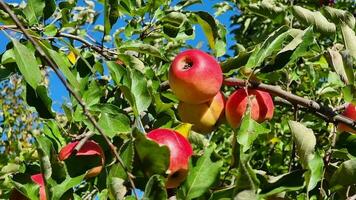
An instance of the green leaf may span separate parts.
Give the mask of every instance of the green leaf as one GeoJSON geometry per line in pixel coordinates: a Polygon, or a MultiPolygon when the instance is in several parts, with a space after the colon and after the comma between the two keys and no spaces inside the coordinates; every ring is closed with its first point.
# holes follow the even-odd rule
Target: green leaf
{"type": "Polygon", "coordinates": [[[259,181],[256,175],[256,173],[253,169],[250,164],[250,160],[252,156],[252,154],[244,154],[241,147],[240,149],[236,148],[240,151],[239,154],[239,160],[235,185],[235,195],[237,191],[238,192],[245,190],[252,190],[256,192],[259,184],[259,181]]]}
{"type": "Polygon", "coordinates": [[[289,31],[286,31],[287,27],[283,26],[282,27],[275,31],[271,34],[269,36],[264,42],[260,48],[256,48],[253,53],[250,57],[245,67],[250,68],[252,68],[260,66],[265,59],[266,58],[282,48],[283,42],[289,37],[290,37],[289,31]]]}
{"type": "Polygon", "coordinates": [[[141,199],[144,200],[161,200],[168,199],[168,196],[166,191],[165,184],[164,180],[158,175],[153,175],[149,180],[146,185],[143,198],[141,199]]]}
{"type": "Polygon", "coordinates": [[[25,184],[22,184],[11,179],[9,179],[9,181],[13,187],[14,188],[15,188],[27,197],[32,200],[39,200],[39,186],[33,182],[25,184]]]}
{"type": "Polygon", "coordinates": [[[336,28],[335,24],[330,22],[318,11],[314,11],[314,12],[299,6],[293,6],[292,9],[294,16],[299,20],[308,26],[309,26],[313,25],[316,29],[318,31],[325,34],[332,34],[336,32],[336,28]]]}
{"type": "Polygon", "coordinates": [[[118,134],[126,134],[130,132],[130,122],[129,118],[126,115],[119,113],[114,114],[104,113],[105,112],[101,113],[98,123],[99,125],[104,131],[106,135],[112,138],[118,134]]]}
{"type": "Polygon", "coordinates": [[[337,24],[338,24],[342,22],[346,23],[352,30],[355,26],[355,17],[349,12],[348,11],[335,8],[329,7],[330,6],[325,6],[322,8],[327,18],[331,20],[333,22],[337,24]]]}
{"type": "Polygon", "coordinates": [[[130,40],[132,41],[128,41],[119,46],[118,49],[120,51],[128,51],[126,50],[135,51],[141,53],[150,55],[156,57],[163,59],[161,60],[166,60],[166,59],[163,54],[157,47],[144,43],[138,41],[130,40]]]}
{"type": "Polygon", "coordinates": [[[52,174],[51,157],[53,148],[50,140],[43,136],[40,135],[36,137],[37,145],[38,143],[38,148],[37,150],[40,158],[41,170],[44,175],[44,176],[46,179],[50,178],[52,174]]]}
{"type": "Polygon", "coordinates": [[[84,174],[73,178],[68,176],[67,177],[64,181],[57,185],[51,188],[51,189],[52,195],[53,193],[52,199],[60,199],[63,195],[66,192],[70,189],[78,185],[83,181],[86,174],[84,174]]]}
{"type": "Polygon", "coordinates": [[[248,10],[260,16],[262,16],[270,19],[274,22],[278,24],[282,24],[285,19],[286,11],[286,6],[281,3],[276,2],[272,1],[260,1],[256,3],[250,3],[247,8],[248,8],[248,10]]]}
{"type": "Polygon", "coordinates": [[[75,88],[79,89],[80,87],[80,85],[73,73],[70,70],[71,64],[66,56],[63,54],[48,48],[45,48],[45,49],[48,54],[53,60],[66,78],[67,78],[70,84],[75,88]]]}
{"type": "Polygon", "coordinates": [[[241,125],[238,131],[237,132],[237,139],[238,143],[242,145],[243,152],[245,152],[250,149],[253,143],[260,134],[264,134],[270,132],[270,130],[265,128],[263,126],[252,119],[251,118],[251,117],[249,112],[244,115],[244,116],[242,120],[241,125]]]}
{"type": "Polygon", "coordinates": [[[51,24],[47,26],[44,28],[44,34],[51,37],[52,35],[52,37],[56,35],[58,31],[56,26],[53,24],[51,24]]]}
{"type": "Polygon", "coordinates": [[[334,49],[328,48],[327,51],[327,56],[329,64],[330,65],[334,68],[335,72],[339,75],[341,79],[345,84],[349,84],[354,82],[354,76],[352,68],[352,66],[348,65],[344,65],[344,62],[342,56],[338,51],[334,49]]]}
{"type": "Polygon", "coordinates": [[[136,116],[137,117],[144,111],[148,108],[151,103],[152,99],[148,89],[148,84],[142,73],[137,70],[133,69],[127,69],[127,73],[125,77],[126,77],[124,81],[124,85],[120,87],[120,88],[133,109],[136,116]]]}
{"type": "Polygon", "coordinates": [[[210,197],[209,200],[229,200],[233,197],[234,191],[234,187],[230,187],[223,189],[214,191],[210,197]]]}
{"type": "Polygon", "coordinates": [[[304,185],[304,181],[303,174],[306,170],[297,170],[275,177],[270,176],[268,177],[264,177],[260,175],[258,177],[261,183],[260,185],[261,189],[261,193],[262,195],[267,197],[271,195],[277,194],[282,192],[295,191],[302,189],[304,185]]]}
{"type": "Polygon", "coordinates": [[[348,186],[354,184],[356,184],[356,159],[351,159],[353,160],[349,160],[342,163],[334,173],[331,178],[330,183],[332,187],[332,190],[336,190],[343,186],[348,186]]]}
{"type": "MultiPolygon", "coordinates": [[[[130,141],[126,143],[121,147],[120,156],[122,160],[125,165],[127,170],[131,171],[133,167],[134,157],[134,143],[130,141]]],[[[115,164],[111,167],[108,178],[109,177],[117,177],[123,179],[127,179],[127,175],[123,167],[119,164],[115,164]]]]}
{"type": "Polygon", "coordinates": [[[41,118],[49,119],[55,117],[55,113],[52,110],[52,101],[48,95],[47,90],[47,88],[43,85],[41,85],[37,86],[36,90],[35,90],[27,84],[26,85],[26,101],[29,106],[35,107],[36,110],[41,118]]]}
{"type": "Polygon", "coordinates": [[[198,159],[195,166],[190,166],[189,172],[185,182],[183,184],[178,192],[180,197],[183,199],[193,199],[199,197],[209,190],[209,189],[214,183],[218,177],[220,171],[224,161],[216,161],[214,162],[211,158],[212,154],[214,150],[215,146],[211,146],[206,149],[203,156],[198,159]]]}
{"type": "Polygon", "coordinates": [[[27,47],[22,44],[16,40],[12,38],[11,39],[14,45],[14,54],[16,62],[21,73],[28,84],[34,89],[36,89],[38,85],[41,80],[41,72],[33,52],[27,47]]]}
{"type": "Polygon", "coordinates": [[[309,170],[305,173],[305,177],[307,184],[307,190],[308,192],[312,190],[316,187],[318,182],[322,179],[323,175],[323,172],[324,164],[323,160],[320,156],[320,155],[316,153],[312,159],[308,162],[308,168],[309,170]]]}
{"type": "Polygon", "coordinates": [[[115,0],[105,0],[104,13],[105,13],[104,18],[104,33],[105,35],[109,35],[112,27],[116,22],[119,16],[120,16],[119,9],[119,2],[115,0]]]}
{"type": "Polygon", "coordinates": [[[33,25],[34,24],[39,23],[39,21],[43,15],[43,11],[46,5],[45,4],[45,0],[28,0],[27,3],[26,7],[24,8],[23,12],[26,17],[26,18],[29,23],[29,25],[33,25]]]}
{"type": "Polygon", "coordinates": [[[189,6],[195,4],[199,4],[203,2],[200,0],[182,0],[180,1],[176,4],[180,9],[181,9],[189,6]]]}
{"type": "Polygon", "coordinates": [[[135,129],[133,133],[135,138],[135,147],[137,158],[139,163],[138,166],[142,169],[146,176],[150,176],[156,174],[165,175],[169,165],[170,152],[167,146],[161,146],[155,142],[149,139],[148,139],[141,133],[136,129],[135,129]]]}
{"type": "Polygon", "coordinates": [[[345,24],[342,24],[341,27],[341,29],[345,46],[347,47],[345,48],[349,51],[351,56],[355,59],[356,59],[356,38],[354,30],[350,28],[350,27],[345,24]]]}
{"type": "Polygon", "coordinates": [[[313,159],[314,155],[314,150],[316,143],[316,139],[312,130],[306,127],[302,124],[298,122],[294,121],[289,121],[288,124],[290,128],[293,138],[295,142],[298,156],[300,157],[301,163],[304,168],[308,168],[308,164],[311,159],[313,159]]]}
{"type": "Polygon", "coordinates": [[[62,137],[62,133],[59,129],[58,126],[54,120],[47,120],[43,125],[43,131],[46,136],[54,141],[55,141],[55,145],[57,148],[56,147],[57,153],[66,143],[66,142],[63,136],[62,137]]]}

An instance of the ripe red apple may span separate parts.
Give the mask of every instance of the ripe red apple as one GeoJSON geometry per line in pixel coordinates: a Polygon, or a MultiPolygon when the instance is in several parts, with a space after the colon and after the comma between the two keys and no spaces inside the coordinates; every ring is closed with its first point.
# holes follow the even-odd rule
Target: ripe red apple
{"type": "Polygon", "coordinates": [[[228,99],[226,105],[226,118],[230,125],[234,128],[240,127],[241,120],[247,108],[248,99],[250,99],[250,108],[251,118],[256,121],[260,123],[273,117],[274,107],[272,98],[269,93],[260,90],[254,89],[248,89],[249,98],[248,98],[246,90],[241,88],[235,91],[228,99]]]}
{"type": "Polygon", "coordinates": [[[168,172],[169,176],[166,185],[167,188],[175,188],[179,186],[183,182],[187,175],[188,171],[189,163],[189,159],[193,153],[191,145],[187,139],[177,132],[173,130],[160,128],[152,131],[147,134],[147,137],[152,140],[161,145],[166,145],[170,151],[170,162],[168,172]]]}
{"type": "Polygon", "coordinates": [[[218,92],[222,84],[223,78],[222,71],[220,66],[218,62],[213,57],[206,53],[200,50],[194,49],[192,50],[187,50],[177,55],[173,61],[170,68],[168,78],[170,87],[179,100],[192,104],[198,104],[206,102],[213,98],[218,92]]]}
{"type": "MultiPolygon", "coordinates": [[[[343,115],[353,120],[356,120],[356,106],[350,103],[351,104],[348,104],[346,108],[342,114],[343,115]]],[[[342,131],[349,132],[355,134],[356,134],[356,130],[355,130],[348,126],[342,123],[339,123],[337,129],[339,130],[337,131],[344,132],[342,131]]]]}
{"type": "Polygon", "coordinates": [[[183,102],[180,102],[178,106],[178,114],[183,122],[185,122],[193,124],[192,129],[198,132],[203,133],[207,133],[211,131],[218,120],[224,111],[225,99],[224,95],[219,91],[212,99],[207,102],[200,104],[191,104],[183,102]]]}
{"type": "MultiPolygon", "coordinates": [[[[101,171],[103,167],[105,162],[105,158],[104,153],[100,146],[96,142],[92,140],[87,140],[81,148],[75,155],[76,157],[89,156],[99,156],[101,159],[101,165],[94,167],[89,170],[88,171],[85,177],[88,178],[97,176],[101,171]]],[[[70,143],[61,149],[59,153],[59,160],[63,161],[69,158],[75,150],[75,147],[78,145],[79,141],[75,141],[70,143]]]]}

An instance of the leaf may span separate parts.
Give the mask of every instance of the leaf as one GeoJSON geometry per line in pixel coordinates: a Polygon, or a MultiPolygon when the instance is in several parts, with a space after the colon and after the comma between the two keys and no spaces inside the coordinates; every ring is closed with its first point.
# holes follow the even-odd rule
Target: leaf
{"type": "Polygon", "coordinates": [[[56,148],[57,152],[67,143],[62,135],[61,131],[59,130],[58,126],[54,120],[47,120],[43,125],[43,131],[46,136],[47,137],[51,139],[53,140],[51,141],[55,141],[54,145],[56,148]]]}
{"type": "Polygon", "coordinates": [[[165,184],[164,180],[158,175],[152,175],[146,185],[143,198],[141,199],[144,200],[161,200],[168,199],[168,196],[166,191],[165,184]]]}
{"type": "MultiPolygon", "coordinates": [[[[127,170],[131,171],[133,167],[134,157],[134,151],[135,151],[134,147],[134,143],[130,141],[126,143],[121,147],[120,156],[122,160],[125,165],[127,170]]],[[[121,165],[117,163],[112,166],[109,173],[109,177],[117,177],[125,180],[127,179],[127,175],[124,169],[121,165]]]]}
{"type": "Polygon", "coordinates": [[[133,109],[136,116],[137,117],[144,111],[148,108],[151,103],[152,99],[148,89],[147,84],[148,84],[142,73],[134,69],[127,69],[127,73],[126,78],[124,82],[124,85],[120,87],[120,88],[133,109]]]}
{"type": "Polygon", "coordinates": [[[240,149],[238,145],[236,149],[240,152],[238,153],[239,159],[239,160],[236,179],[235,186],[235,193],[238,192],[245,190],[254,190],[256,193],[259,184],[259,180],[257,178],[256,173],[251,166],[249,162],[252,156],[252,154],[244,154],[241,147],[240,149]]]}
{"type": "Polygon", "coordinates": [[[258,177],[260,181],[260,185],[261,191],[262,196],[268,196],[280,193],[282,192],[295,191],[302,189],[304,185],[304,181],[303,174],[306,170],[297,170],[275,177],[264,177],[260,175],[258,177]]]}
{"type": "Polygon", "coordinates": [[[234,200],[247,200],[258,199],[258,195],[252,190],[244,190],[240,192],[235,196],[234,200]]]}
{"type": "Polygon", "coordinates": [[[200,0],[183,0],[179,1],[176,5],[177,6],[181,9],[195,4],[200,4],[203,2],[200,0]]]}
{"type": "Polygon", "coordinates": [[[51,177],[52,173],[51,159],[52,151],[52,144],[50,140],[43,136],[40,135],[36,137],[38,148],[37,150],[40,158],[41,170],[44,175],[45,178],[47,179],[51,177]]]}
{"type": "Polygon", "coordinates": [[[279,51],[282,47],[283,42],[290,36],[288,31],[286,31],[286,27],[282,26],[282,27],[270,34],[266,41],[265,40],[260,48],[256,48],[252,54],[249,58],[247,64],[244,66],[247,68],[252,68],[260,66],[265,59],[266,58],[271,55],[272,55],[274,51],[279,51]]]}
{"type": "Polygon", "coordinates": [[[351,56],[355,59],[356,59],[356,38],[354,30],[353,30],[348,26],[346,24],[342,24],[341,27],[341,29],[343,37],[344,43],[351,56]]]}
{"type": "Polygon", "coordinates": [[[58,29],[57,28],[54,24],[51,24],[47,26],[44,28],[44,34],[48,36],[53,37],[58,33],[58,29]]]}
{"type": "Polygon", "coordinates": [[[322,8],[327,18],[331,20],[333,22],[337,24],[338,24],[342,22],[346,23],[352,30],[355,26],[355,17],[349,12],[348,11],[335,8],[329,7],[330,6],[325,6],[322,8]]]}
{"type": "Polygon", "coordinates": [[[211,195],[209,199],[210,200],[228,200],[232,198],[234,193],[233,194],[234,190],[234,187],[229,187],[227,188],[226,188],[219,190],[214,191],[211,195]]]}
{"type": "Polygon", "coordinates": [[[352,68],[352,66],[344,65],[343,59],[341,54],[337,51],[333,49],[329,48],[327,50],[327,56],[329,64],[330,65],[334,68],[335,72],[339,75],[341,79],[345,84],[349,84],[354,82],[354,76],[352,68]],[[350,68],[351,66],[351,70],[350,68]]]}
{"type": "Polygon", "coordinates": [[[51,188],[52,196],[53,194],[52,199],[60,199],[63,195],[66,192],[70,189],[78,185],[83,181],[86,174],[82,174],[84,175],[77,176],[72,178],[72,177],[67,176],[67,177],[64,181],[57,185],[51,188]]]}
{"type": "Polygon", "coordinates": [[[124,199],[125,193],[126,195],[127,190],[124,184],[125,180],[120,178],[114,177],[109,177],[110,181],[109,188],[110,195],[114,196],[113,197],[113,199],[124,199]]]}
{"type": "Polygon", "coordinates": [[[314,189],[317,185],[319,181],[323,178],[323,174],[324,164],[323,160],[320,156],[319,154],[315,154],[313,158],[308,162],[308,168],[309,170],[305,173],[305,177],[307,184],[307,190],[308,192],[314,189]]]}
{"type": "Polygon", "coordinates": [[[248,8],[248,10],[253,12],[258,15],[261,16],[271,19],[274,23],[281,24],[285,20],[286,10],[286,6],[281,3],[278,3],[273,1],[269,1],[263,0],[264,1],[260,1],[257,3],[250,3],[247,8],[248,8]]]}
{"type": "Polygon", "coordinates": [[[116,22],[118,18],[120,15],[118,8],[119,8],[119,2],[115,0],[105,0],[104,13],[105,13],[104,18],[104,35],[109,35],[112,27],[116,22]]]}
{"type": "Polygon", "coordinates": [[[141,53],[150,55],[156,57],[163,59],[161,60],[166,60],[166,59],[163,54],[158,48],[148,44],[137,41],[135,41],[131,40],[124,43],[120,46],[118,48],[119,51],[124,51],[128,50],[135,51],[141,53]]]}
{"type": "Polygon", "coordinates": [[[130,132],[130,123],[129,119],[126,115],[119,113],[113,114],[105,113],[101,113],[98,123],[99,125],[104,131],[106,135],[112,138],[113,137],[121,133],[126,134],[130,132]]]}
{"type": "Polygon", "coordinates": [[[356,159],[353,159],[343,162],[333,174],[331,178],[330,183],[332,187],[333,192],[343,186],[348,186],[354,184],[356,184],[356,159]]]}
{"type": "Polygon", "coordinates": [[[41,85],[37,86],[36,90],[35,90],[27,84],[26,85],[26,101],[29,106],[35,107],[36,110],[41,118],[50,119],[55,117],[55,113],[52,110],[52,101],[50,97],[48,96],[47,89],[44,85],[41,85]]]}
{"type": "Polygon", "coordinates": [[[271,131],[263,126],[252,119],[251,118],[250,114],[249,112],[244,115],[244,116],[242,120],[241,125],[237,132],[237,139],[238,143],[242,145],[243,152],[245,152],[250,149],[253,143],[257,137],[261,134],[267,133],[271,131]]]}
{"type": "MultiPolygon", "coordinates": [[[[79,89],[80,87],[80,85],[73,73],[70,71],[71,63],[70,63],[68,58],[65,55],[48,48],[44,49],[48,52],[48,54],[53,60],[57,65],[58,67],[69,82],[74,88],[79,89]]],[[[73,54],[72,51],[71,53],[73,54]]]]}
{"type": "Polygon", "coordinates": [[[200,12],[195,12],[196,17],[198,22],[202,28],[210,46],[210,48],[214,50],[215,48],[215,41],[218,36],[217,29],[217,25],[214,18],[208,13],[207,12],[199,11],[200,12]]]}
{"type": "Polygon", "coordinates": [[[166,174],[167,168],[168,170],[169,164],[170,152],[167,146],[161,146],[155,142],[149,139],[148,139],[141,133],[136,129],[135,129],[133,133],[135,138],[134,142],[135,146],[136,153],[139,164],[138,166],[143,170],[146,176],[151,176],[155,174],[159,174],[163,175],[166,174]]]}
{"type": "Polygon", "coordinates": [[[318,31],[325,34],[332,34],[336,32],[336,27],[334,23],[330,23],[319,11],[314,11],[314,12],[299,6],[293,6],[292,9],[294,16],[299,20],[309,26],[313,25],[316,29],[318,31]]]}
{"type": "Polygon", "coordinates": [[[38,85],[41,80],[41,73],[38,64],[34,55],[32,51],[27,47],[22,44],[16,40],[12,38],[11,39],[14,45],[14,51],[15,60],[21,73],[28,84],[34,89],[36,89],[38,85]]]}
{"type": "Polygon", "coordinates": [[[28,0],[27,3],[26,7],[24,8],[23,12],[26,17],[26,18],[29,23],[29,25],[33,25],[34,24],[39,23],[40,18],[43,16],[43,11],[46,5],[45,4],[45,0],[28,0]]]}
{"type": "Polygon", "coordinates": [[[209,189],[214,183],[218,177],[221,168],[223,164],[223,161],[216,161],[214,162],[211,158],[212,154],[214,150],[215,146],[211,146],[206,149],[203,156],[198,159],[195,166],[190,166],[190,168],[186,180],[178,191],[179,195],[182,199],[193,199],[199,197],[209,190],[209,189]]]}
{"type": "Polygon", "coordinates": [[[314,154],[314,150],[316,143],[316,139],[312,130],[306,127],[302,124],[298,122],[294,121],[289,121],[288,124],[290,128],[292,135],[296,145],[297,153],[300,158],[303,168],[308,168],[308,164],[311,159],[313,159],[314,154]]]}

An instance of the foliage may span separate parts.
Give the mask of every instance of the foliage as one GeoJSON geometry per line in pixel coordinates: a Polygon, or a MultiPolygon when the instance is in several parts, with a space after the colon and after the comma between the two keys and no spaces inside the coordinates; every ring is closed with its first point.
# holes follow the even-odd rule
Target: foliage
{"type": "MultiPolygon", "coordinates": [[[[77,1],[29,0],[25,3],[8,5],[42,50],[56,65],[67,84],[83,101],[78,101],[73,93],[69,94],[69,101],[62,104],[63,111],[53,111],[48,88],[48,80],[44,74],[52,70],[47,62],[17,27],[5,9],[0,9],[1,35],[9,39],[5,51],[1,52],[0,75],[3,90],[0,94],[1,110],[1,133],[7,136],[0,141],[0,198],[9,198],[13,187],[30,198],[36,199],[39,188],[31,181],[30,176],[39,172],[45,175],[46,194],[49,199],[133,199],[138,190],[143,191],[142,199],[165,199],[173,195],[178,199],[343,199],[356,194],[356,154],[355,135],[348,133],[335,133],[336,125],[322,118],[322,114],[309,108],[291,104],[275,97],[276,110],[272,120],[260,124],[252,120],[248,112],[244,116],[240,129],[231,129],[222,118],[214,131],[207,135],[191,132],[188,137],[194,149],[187,178],[179,188],[166,190],[164,185],[168,175],[169,151],[144,137],[145,132],[161,127],[172,128],[182,126],[176,111],[178,100],[166,86],[167,74],[172,60],[181,50],[194,47],[188,44],[190,40],[200,40],[196,33],[197,26],[203,30],[209,52],[219,60],[225,76],[277,85],[284,90],[334,109],[347,102],[356,102],[355,62],[356,58],[354,4],[350,1],[290,1],[284,0],[240,1],[230,0],[213,5],[217,17],[230,10],[235,11],[230,24],[221,23],[209,12],[190,9],[191,5],[208,3],[197,0],[183,0],[176,2],[157,0],[136,1],[126,0],[77,1]],[[97,177],[85,178],[85,173],[80,170],[71,170],[95,165],[99,158],[89,158],[84,162],[70,163],[58,161],[59,150],[73,140],[80,140],[88,135],[102,147],[105,155],[105,167],[97,177]],[[92,116],[107,138],[103,137],[87,115],[92,116]],[[230,47],[226,45],[230,31],[236,43],[230,47]],[[119,161],[112,151],[121,156],[119,161]]],[[[231,94],[236,88],[225,86],[221,90],[227,95],[231,94]]]]}

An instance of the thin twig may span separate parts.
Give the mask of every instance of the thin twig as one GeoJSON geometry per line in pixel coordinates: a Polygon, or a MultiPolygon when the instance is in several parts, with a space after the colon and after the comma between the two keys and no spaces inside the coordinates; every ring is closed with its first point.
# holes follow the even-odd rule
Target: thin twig
{"type": "Polygon", "coordinates": [[[137,200],[139,198],[138,197],[135,190],[135,186],[133,180],[132,181],[133,176],[128,170],[126,166],[122,160],[119,154],[117,153],[116,148],[113,144],[108,138],[105,134],[103,130],[98,124],[95,119],[90,113],[86,105],[79,95],[75,92],[75,91],[67,82],[65,78],[58,69],[57,66],[53,60],[45,54],[44,50],[38,44],[28,33],[26,29],[8,6],[3,0],[0,0],[0,4],[2,8],[6,11],[13,20],[14,22],[23,33],[33,45],[39,54],[48,64],[56,74],[65,87],[68,91],[78,102],[83,109],[84,114],[103,137],[118,161],[123,168],[130,182],[135,196],[137,200]]]}

